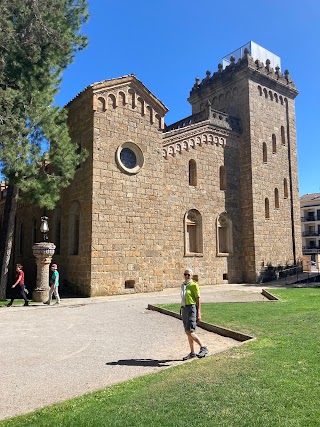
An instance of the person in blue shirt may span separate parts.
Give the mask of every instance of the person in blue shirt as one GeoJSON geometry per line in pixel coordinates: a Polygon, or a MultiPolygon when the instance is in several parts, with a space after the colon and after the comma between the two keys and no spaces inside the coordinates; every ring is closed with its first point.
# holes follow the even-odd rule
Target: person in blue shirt
{"type": "Polygon", "coordinates": [[[50,285],[49,297],[48,301],[44,302],[44,304],[50,305],[51,303],[52,298],[52,294],[54,294],[56,299],[56,303],[54,303],[60,305],[60,298],[58,290],[59,284],[59,273],[57,269],[57,264],[52,264],[51,266],[52,276],[51,274],[50,285]]]}

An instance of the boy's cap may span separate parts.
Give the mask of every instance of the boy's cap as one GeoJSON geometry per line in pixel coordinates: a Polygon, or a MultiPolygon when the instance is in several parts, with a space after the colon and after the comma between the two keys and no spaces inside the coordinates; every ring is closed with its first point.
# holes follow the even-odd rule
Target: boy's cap
{"type": "Polygon", "coordinates": [[[57,269],[57,264],[52,264],[51,267],[57,269]]]}

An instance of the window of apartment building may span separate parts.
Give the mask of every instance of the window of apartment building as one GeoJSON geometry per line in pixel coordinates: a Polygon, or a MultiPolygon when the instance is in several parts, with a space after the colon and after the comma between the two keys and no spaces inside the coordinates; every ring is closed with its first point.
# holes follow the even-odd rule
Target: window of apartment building
{"type": "Polygon", "coordinates": [[[284,190],[284,197],[285,199],[288,198],[288,185],[287,180],[285,177],[283,182],[284,190]]]}
{"type": "Polygon", "coordinates": [[[217,255],[227,255],[233,251],[232,228],[232,223],[226,212],[221,213],[217,219],[217,255]]]}
{"type": "Polygon", "coordinates": [[[279,204],[279,193],[278,188],[275,188],[274,192],[275,204],[275,209],[279,209],[280,205],[279,204]]]}
{"type": "Polygon", "coordinates": [[[220,166],[219,171],[220,186],[220,190],[226,190],[227,184],[226,175],[226,171],[224,166],[220,166]]]}
{"type": "Polygon", "coordinates": [[[192,186],[197,186],[197,165],[195,160],[191,159],[189,162],[189,185],[192,186]]]}
{"type": "Polygon", "coordinates": [[[72,255],[78,255],[79,253],[80,235],[80,206],[79,202],[73,202],[70,208],[69,219],[69,254],[72,255]]]}
{"type": "Polygon", "coordinates": [[[267,146],[265,142],[263,144],[263,162],[266,163],[267,163],[267,146]]]}
{"type": "Polygon", "coordinates": [[[275,134],[272,134],[272,151],[274,155],[277,151],[276,141],[276,137],[275,134]]]}
{"type": "Polygon", "coordinates": [[[185,255],[195,255],[203,253],[203,247],[202,224],[202,218],[200,213],[197,209],[192,209],[187,212],[185,216],[184,222],[185,238],[185,255]]]}
{"type": "Polygon", "coordinates": [[[269,199],[267,198],[265,198],[265,218],[268,219],[270,218],[269,201],[269,199]]]}

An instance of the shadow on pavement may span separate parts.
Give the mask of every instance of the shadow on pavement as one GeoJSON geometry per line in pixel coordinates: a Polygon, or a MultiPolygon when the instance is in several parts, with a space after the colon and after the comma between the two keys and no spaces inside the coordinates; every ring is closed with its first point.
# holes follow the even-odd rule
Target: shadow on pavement
{"type": "Polygon", "coordinates": [[[171,365],[167,363],[170,362],[174,362],[183,360],[181,359],[166,359],[162,360],[152,359],[123,359],[125,360],[120,360],[113,362],[107,362],[106,365],[110,365],[112,366],[116,365],[135,366],[158,367],[162,367],[169,366],[171,365]]]}

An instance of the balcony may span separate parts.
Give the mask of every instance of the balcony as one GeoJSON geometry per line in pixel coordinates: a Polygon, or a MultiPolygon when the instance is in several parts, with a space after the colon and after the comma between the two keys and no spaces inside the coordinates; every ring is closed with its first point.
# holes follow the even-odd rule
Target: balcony
{"type": "Polygon", "coordinates": [[[303,255],[318,254],[320,254],[320,246],[303,246],[303,255]]]}
{"type": "Polygon", "coordinates": [[[305,237],[309,237],[320,236],[320,233],[315,231],[304,231],[303,233],[302,231],[302,236],[305,237]]]}
{"type": "Polygon", "coordinates": [[[304,222],[311,222],[320,221],[320,217],[319,215],[317,216],[314,215],[310,215],[306,217],[301,217],[301,221],[304,222]]]}

